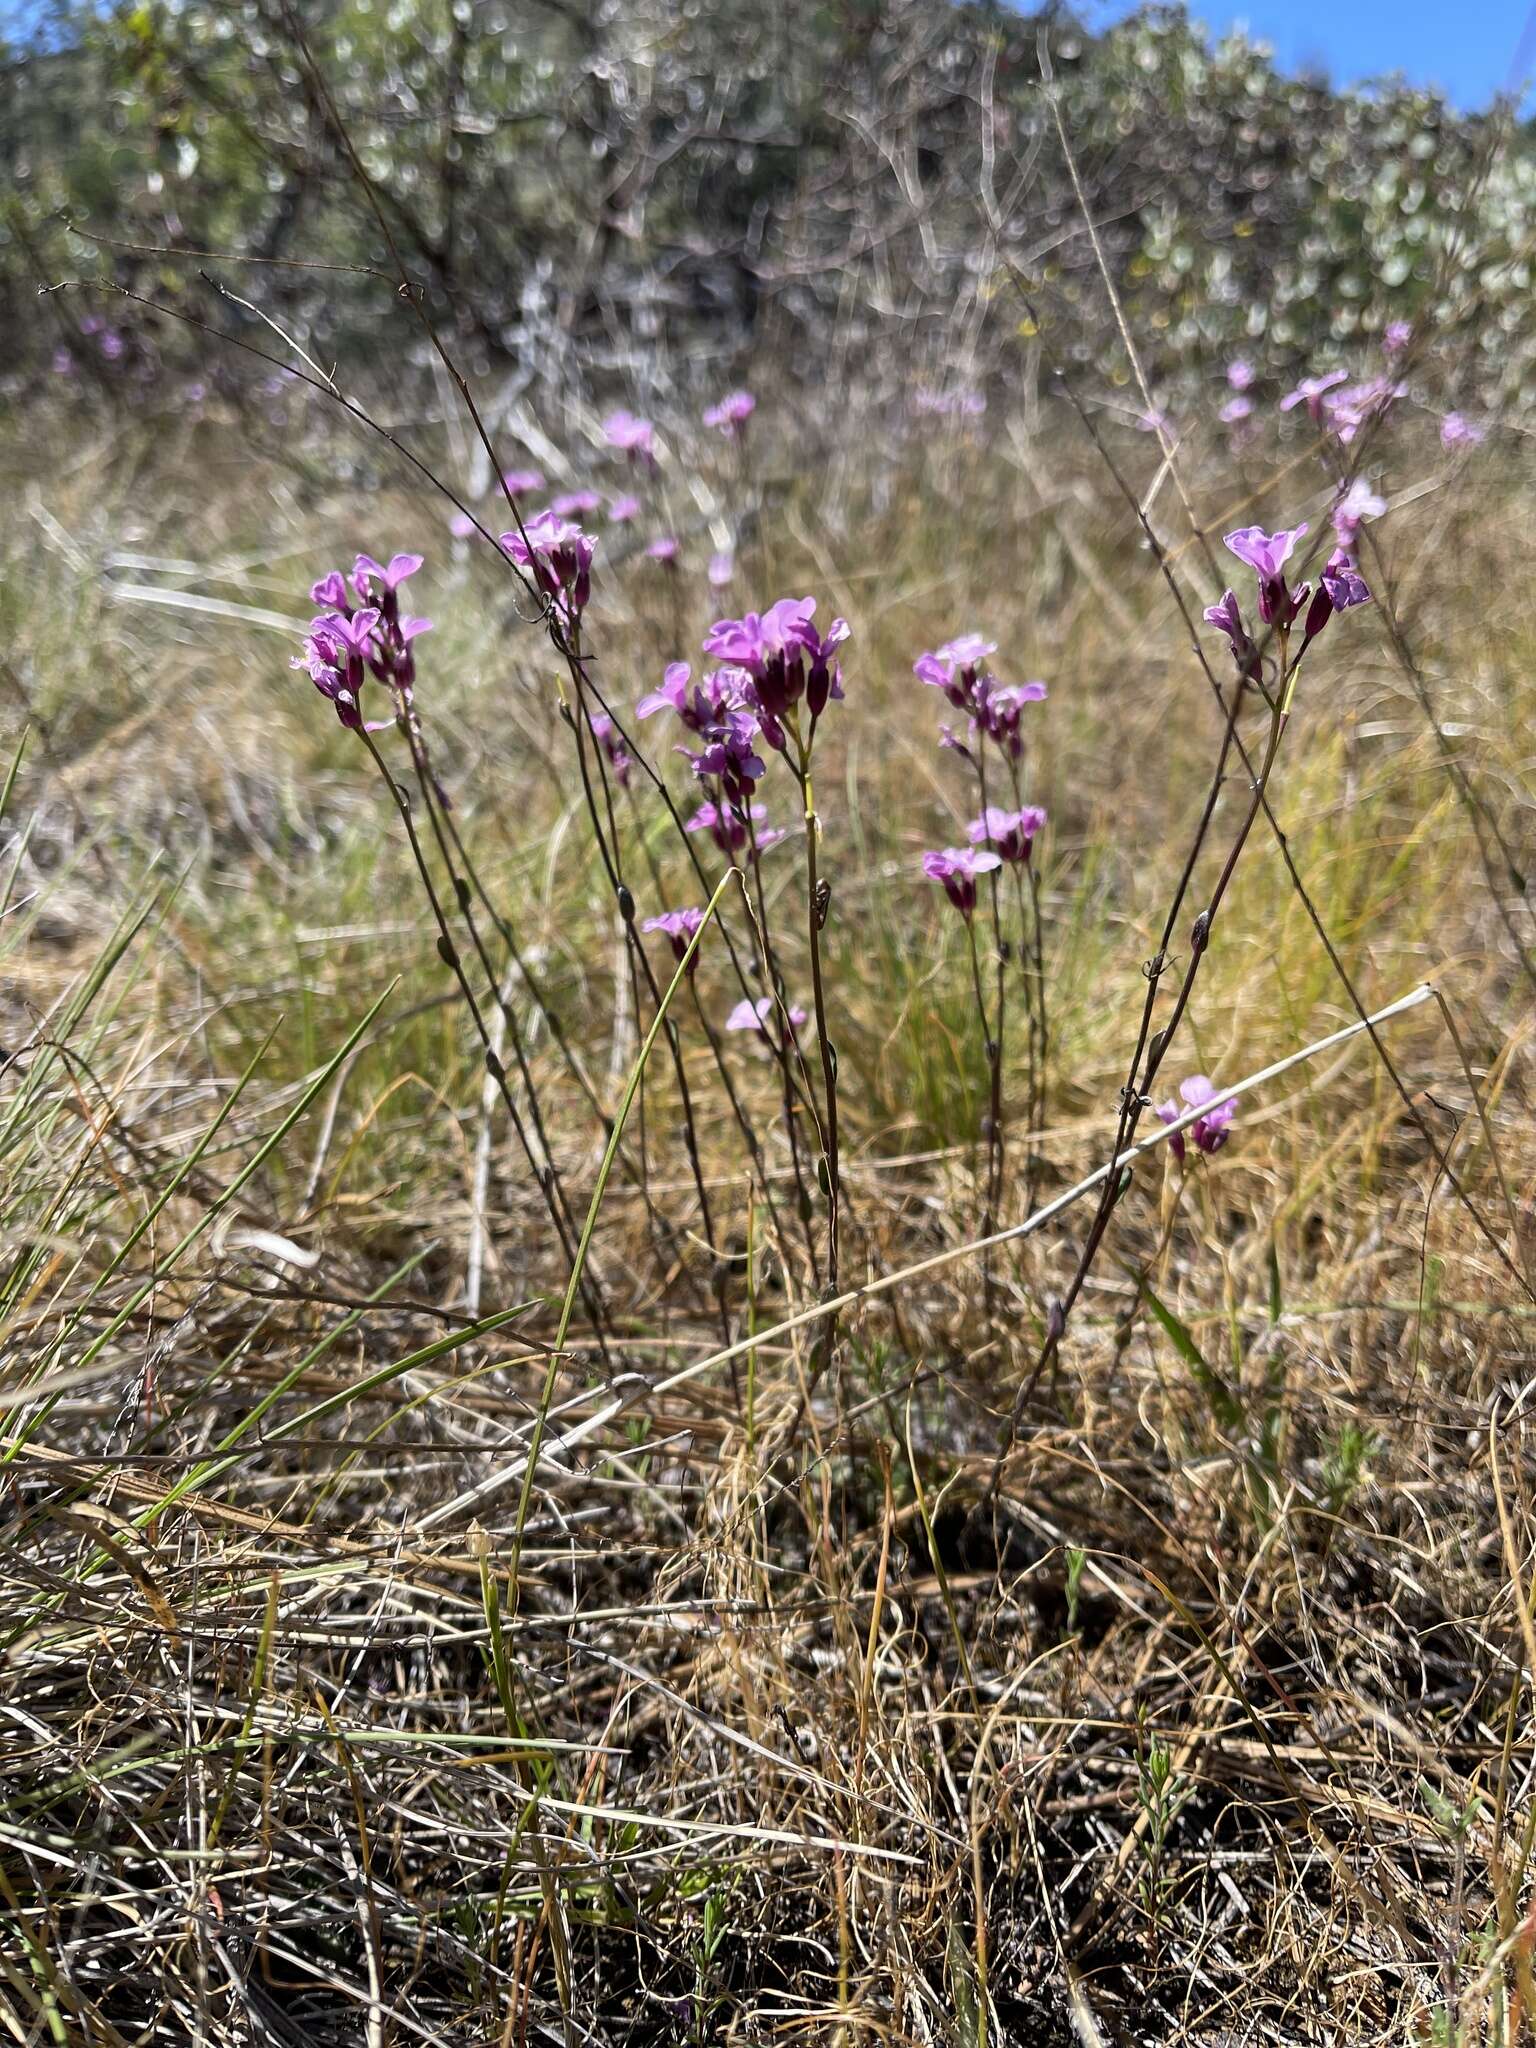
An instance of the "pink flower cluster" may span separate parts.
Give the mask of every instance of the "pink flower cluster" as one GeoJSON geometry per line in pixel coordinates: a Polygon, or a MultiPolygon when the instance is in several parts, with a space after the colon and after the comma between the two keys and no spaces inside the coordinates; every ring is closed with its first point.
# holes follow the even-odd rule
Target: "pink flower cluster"
{"type": "Polygon", "coordinates": [[[394,691],[397,711],[410,703],[415,679],[414,641],[433,626],[431,619],[401,615],[399,588],[423,566],[422,556],[401,553],[383,565],[364,553],[357,556],[350,582],[338,571],[329,572],[311,587],[311,601],[324,609],[313,619],[302,650],[290,666],[307,671],[319,692],[331,702],[342,725],[351,730],[381,730],[394,718],[369,722],[362,715],[362,689],[370,676],[394,691]]]}

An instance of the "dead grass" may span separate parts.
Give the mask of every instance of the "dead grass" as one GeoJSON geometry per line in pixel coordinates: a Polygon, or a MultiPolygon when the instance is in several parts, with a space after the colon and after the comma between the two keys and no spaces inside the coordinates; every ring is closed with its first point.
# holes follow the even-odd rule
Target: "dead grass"
{"type": "MultiPolygon", "coordinates": [[[[995,1258],[1001,1313],[985,1317],[977,1259],[959,1259],[855,1307],[829,1353],[810,1329],[687,1379],[722,1339],[672,1083],[658,1057],[625,1142],[649,1182],[615,1171],[593,1243],[613,1328],[606,1362],[579,1326],[552,1382],[556,1441],[624,1393],[616,1418],[541,1464],[521,1534],[517,1480],[557,1326],[564,1266],[444,972],[382,792],[260,622],[111,595],[127,581],[303,620],[309,578],[356,548],[423,547],[436,619],[420,696],[465,831],[606,1108],[616,1106],[642,1033],[614,909],[584,829],[547,648],[492,573],[449,547],[437,509],[371,469],[336,487],[209,421],[167,447],[122,426],[17,423],[28,481],[4,538],[5,729],[28,744],[7,809],[9,891],[0,930],[6,1634],[3,1993],[17,2040],[1100,2042],[1517,2042],[1531,2031],[1532,1305],[1454,1193],[1362,1038],[1245,1098],[1228,1148],[1188,1177],[1142,1162],[1061,1354],[1000,1465],[1010,1415],[1075,1259],[1082,1213],[995,1258]]],[[[1132,523],[1082,449],[1051,415],[1024,462],[976,437],[880,449],[874,422],[845,421],[831,498],[769,484],[733,598],[812,588],[854,621],[847,700],[820,772],[854,1285],[977,1235],[984,1074],[960,933],[916,868],[975,808],[908,671],[915,652],[975,622],[1002,643],[1010,674],[1047,677],[1030,788],[1053,816],[1044,858],[1055,1057],[1046,1129],[1013,1133],[1003,1220],[1018,1220],[1026,1153],[1049,1195],[1104,1159],[1155,932],[1198,812],[1221,728],[1132,523]]],[[[1380,529],[1399,622],[1449,737],[1438,743],[1376,615],[1324,640],[1275,787],[1276,814],[1342,959],[1372,1006],[1433,978],[1468,1043],[1471,1075],[1432,1003],[1385,1027],[1413,1099],[1514,1264],[1532,1260],[1531,997],[1444,761],[1449,746],[1514,848],[1532,845],[1530,480],[1491,448],[1461,478],[1407,427],[1387,454],[1397,510],[1380,529]]],[[[1173,1069],[1234,1081],[1354,1018],[1271,840],[1260,833],[1241,869],[1173,1069]]],[[[733,1336],[766,1329],[814,1297],[792,1227],[779,1244],[701,1027],[678,1012],[733,1336]]],[[[634,562],[602,580],[594,607],[603,690],[627,706],[701,636],[712,593],[634,562]]],[[[559,1049],[532,1024],[530,1059],[578,1217],[591,1196],[603,1138],[559,1049]]],[[[735,1043],[729,1063],[793,1225],[773,1068],[735,1043]]],[[[688,899],[676,841],[641,808],[625,824],[636,898],[688,899]]],[[[1281,504],[1211,465],[1196,495],[1211,523],[1326,506],[1321,474],[1281,504]]],[[[787,848],[768,889],[779,931],[792,930],[799,866],[787,848]]],[[[699,973],[715,1021],[736,995],[717,949],[699,973]]]]}

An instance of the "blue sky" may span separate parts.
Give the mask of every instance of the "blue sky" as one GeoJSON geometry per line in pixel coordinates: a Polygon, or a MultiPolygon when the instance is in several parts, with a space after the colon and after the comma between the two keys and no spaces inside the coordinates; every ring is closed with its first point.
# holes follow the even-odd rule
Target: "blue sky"
{"type": "MultiPolygon", "coordinates": [[[[1190,13],[1219,33],[1241,23],[1256,38],[1273,45],[1278,60],[1286,69],[1318,68],[1340,86],[1397,69],[1415,84],[1440,86],[1458,108],[1481,108],[1511,81],[1516,63],[1524,83],[1536,68],[1536,0],[1377,0],[1190,0],[1190,13]]],[[[1091,0],[1080,10],[1093,26],[1104,26],[1135,10],[1123,0],[1091,0]]]]}

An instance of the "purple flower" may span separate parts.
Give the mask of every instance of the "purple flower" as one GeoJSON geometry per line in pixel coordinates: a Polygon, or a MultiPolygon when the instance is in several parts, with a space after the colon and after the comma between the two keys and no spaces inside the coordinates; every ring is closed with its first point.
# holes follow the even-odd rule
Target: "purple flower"
{"type": "Polygon", "coordinates": [[[635,458],[654,463],[654,429],[651,422],[620,408],[608,416],[603,423],[603,429],[610,446],[635,458]]]}
{"type": "Polygon", "coordinates": [[[400,553],[393,556],[386,568],[366,554],[358,554],[351,577],[359,605],[376,604],[389,621],[398,616],[398,588],[422,568],[424,558],[420,555],[400,553]]]}
{"type": "Polygon", "coordinates": [[[1376,378],[1331,396],[1324,401],[1330,424],[1342,445],[1349,445],[1363,426],[1373,417],[1383,414],[1394,401],[1405,394],[1406,387],[1384,378],[1376,378]]]}
{"type": "Polygon", "coordinates": [[[455,511],[449,519],[449,529],[452,536],[460,540],[466,539],[476,531],[476,522],[469,514],[455,511]]]}
{"type": "Polygon", "coordinates": [[[830,699],[842,697],[841,674],[834,650],[850,636],[846,620],[834,619],[823,637],[811,621],[817,604],[815,598],[777,600],[765,613],[716,621],[705,637],[704,649],[745,671],[750,680],[749,701],[758,714],[765,739],[778,750],[784,750],[786,741],[782,723],[804,695],[814,725],[830,699]]]}
{"type": "Polygon", "coordinates": [[[1237,394],[1224,403],[1218,414],[1219,421],[1226,425],[1236,425],[1250,417],[1253,411],[1253,402],[1246,396],[1237,394]]]}
{"type": "Polygon", "coordinates": [[[590,570],[595,548],[595,541],[550,508],[525,523],[523,532],[502,533],[500,543],[516,564],[531,573],[537,585],[569,622],[579,615],[590,597],[590,570]]]}
{"type": "Polygon", "coordinates": [[[1344,610],[1371,601],[1371,593],[1349,554],[1343,548],[1334,551],[1320,575],[1318,589],[1308,610],[1305,625],[1305,638],[1309,642],[1322,631],[1335,610],[1344,610]]]}
{"type": "Polygon", "coordinates": [[[590,489],[582,489],[557,496],[552,501],[548,510],[558,518],[566,520],[577,519],[595,512],[601,508],[602,500],[600,493],[590,489]]]}
{"type": "Polygon", "coordinates": [[[980,634],[970,632],[958,636],[936,650],[923,653],[913,665],[913,673],[921,682],[940,689],[955,708],[968,711],[974,709],[975,691],[982,664],[996,649],[996,644],[985,640],[980,634]]]}
{"type": "Polygon", "coordinates": [[[1235,593],[1229,588],[1224,593],[1219,603],[1205,608],[1203,615],[1205,620],[1227,636],[1234,658],[1245,675],[1253,673],[1256,650],[1245,628],[1235,593]]]}
{"type": "Polygon", "coordinates": [[[328,610],[348,612],[352,609],[346,581],[339,571],[331,571],[312,585],[309,594],[312,603],[328,610]]]}
{"type": "Polygon", "coordinates": [[[679,549],[677,537],[670,535],[658,535],[647,546],[645,552],[647,557],[667,565],[674,565],[679,549]]]}
{"type": "MultiPolygon", "coordinates": [[[[744,998],[735,1005],[726,1021],[725,1030],[735,1032],[751,1032],[767,1039],[769,1018],[779,1013],[772,997],[764,996],[754,1000],[744,998]]],[[[807,1023],[807,1013],[799,1005],[791,1005],[788,1014],[790,1033],[795,1033],[807,1023]]]]}
{"type": "Polygon", "coordinates": [[[1388,355],[1396,355],[1406,348],[1412,339],[1413,331],[1411,323],[1403,320],[1388,322],[1383,335],[1383,348],[1388,355]]]}
{"type": "MultiPolygon", "coordinates": [[[[1200,1153],[1211,1155],[1219,1151],[1226,1142],[1239,1098],[1233,1096],[1198,1118],[1183,1130],[1174,1133],[1169,1142],[1170,1148],[1182,1166],[1186,1157],[1185,1135],[1193,1138],[1200,1153]]],[[[1165,1125],[1176,1122],[1182,1113],[1209,1103],[1217,1091],[1205,1075],[1194,1075],[1181,1082],[1179,1089],[1182,1105],[1170,1100],[1156,1107],[1156,1115],[1165,1125]]]]}
{"type": "Polygon", "coordinates": [[[740,389],[727,394],[716,404],[706,409],[703,415],[703,423],[708,427],[719,430],[726,438],[732,438],[743,428],[756,408],[755,396],[748,390],[740,389]]]}
{"type": "Polygon", "coordinates": [[[1228,365],[1226,371],[1226,380],[1231,390],[1238,393],[1243,393],[1250,389],[1255,381],[1256,373],[1253,364],[1244,358],[1234,358],[1228,365]]]}
{"type": "Polygon", "coordinates": [[[611,499],[608,509],[608,517],[612,522],[623,523],[634,519],[642,509],[641,500],[634,495],[624,494],[611,499]]]}
{"type": "Polygon", "coordinates": [[[721,550],[712,555],[707,568],[707,579],[711,586],[717,588],[723,587],[731,581],[735,570],[734,554],[729,550],[721,550]]]}
{"type": "Polygon", "coordinates": [[[1305,521],[1296,528],[1269,534],[1257,526],[1241,529],[1224,536],[1224,545],[1239,559],[1254,569],[1259,581],[1259,613],[1262,621],[1287,627],[1302,605],[1308,592],[1306,585],[1293,596],[1287,588],[1282,570],[1296,543],[1309,529],[1305,521]]]}
{"type": "Polygon", "coordinates": [[[1011,812],[989,804],[980,816],[967,826],[967,835],[974,846],[990,846],[1004,862],[1022,864],[1029,862],[1033,841],[1048,821],[1046,812],[1038,806],[1026,806],[1011,812]]]}
{"type": "Polygon", "coordinates": [[[1048,694],[1046,685],[1038,680],[1015,685],[997,685],[988,675],[977,679],[974,693],[975,705],[974,725],[1014,759],[1018,759],[1023,751],[1021,724],[1023,708],[1026,704],[1045,700],[1048,694]]]}
{"type": "Polygon", "coordinates": [[[1341,547],[1348,548],[1355,544],[1362,522],[1381,516],[1387,509],[1386,501],[1374,493],[1364,478],[1356,478],[1335,505],[1331,517],[1336,537],[1341,547]]]}
{"type": "Polygon", "coordinates": [[[505,490],[514,497],[541,492],[545,487],[545,477],[536,468],[509,470],[502,475],[502,483],[505,490]]]}
{"type": "Polygon", "coordinates": [[[306,671],[322,695],[332,702],[341,725],[350,730],[378,730],[379,726],[365,724],[361,710],[361,692],[368,673],[374,631],[380,620],[379,611],[370,608],[350,616],[330,612],[314,619],[301,652],[289,665],[306,671]]]}
{"type": "MultiPolygon", "coordinates": [[[[645,933],[660,931],[668,938],[677,961],[681,961],[687,953],[689,944],[703,925],[704,911],[695,907],[687,907],[662,913],[646,920],[642,928],[645,933]]],[[[689,972],[693,973],[698,957],[697,951],[690,963],[689,972]]]]}
{"type": "Polygon", "coordinates": [[[617,783],[622,787],[627,785],[633,761],[611,717],[606,712],[596,711],[588,715],[589,729],[606,754],[617,783]]]}
{"type": "Polygon", "coordinates": [[[726,711],[721,718],[703,729],[704,746],[697,753],[681,745],[674,750],[690,760],[700,781],[718,780],[725,796],[736,806],[748,800],[752,783],[764,776],[766,766],[754,749],[759,728],[755,719],[746,710],[734,709],[726,711]]]}
{"type": "Polygon", "coordinates": [[[922,857],[923,871],[929,878],[941,882],[951,902],[968,920],[971,916],[977,903],[976,879],[980,874],[998,869],[1002,865],[999,853],[968,847],[926,851],[922,857]]]}
{"type": "Polygon", "coordinates": [[[1447,448],[1479,444],[1485,439],[1485,430],[1468,421],[1457,411],[1446,414],[1442,421],[1440,435],[1442,445],[1447,448]]]}
{"type": "Polygon", "coordinates": [[[115,361],[121,358],[125,351],[125,343],[122,336],[115,329],[105,328],[100,337],[99,346],[102,354],[107,360],[115,361]]]}
{"type": "Polygon", "coordinates": [[[660,688],[644,697],[637,706],[637,718],[646,718],[658,711],[671,709],[689,730],[703,734],[719,723],[726,714],[741,707],[745,676],[730,667],[710,672],[690,691],[691,669],[686,662],[674,662],[667,666],[660,688]]]}
{"type": "Polygon", "coordinates": [[[1303,402],[1314,422],[1321,422],[1323,395],[1347,380],[1348,372],[1342,368],[1318,375],[1307,377],[1280,400],[1281,411],[1289,411],[1303,402]]]}
{"type": "MultiPolygon", "coordinates": [[[[747,815],[735,807],[705,801],[686,823],[685,828],[690,833],[708,831],[722,851],[731,854],[745,849],[754,834],[749,828],[747,815]]],[[[782,828],[755,829],[755,843],[760,854],[788,836],[782,828]]],[[[759,803],[745,807],[754,829],[767,814],[765,807],[759,803]]]]}

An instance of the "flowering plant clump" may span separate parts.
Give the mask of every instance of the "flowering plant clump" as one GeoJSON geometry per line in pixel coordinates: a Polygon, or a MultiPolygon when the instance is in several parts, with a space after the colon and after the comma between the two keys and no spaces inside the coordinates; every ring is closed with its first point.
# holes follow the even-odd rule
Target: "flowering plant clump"
{"type": "Polygon", "coordinates": [[[313,620],[302,650],[290,665],[308,672],[320,692],[332,703],[343,726],[353,730],[381,730],[393,722],[393,718],[369,722],[362,715],[361,692],[369,675],[395,692],[397,712],[410,704],[416,674],[413,642],[433,626],[431,619],[401,615],[399,599],[400,587],[423,566],[423,556],[397,553],[385,567],[361,553],[356,559],[350,586],[339,571],[330,571],[311,587],[311,601],[324,609],[313,620]]]}
{"type": "Polygon", "coordinates": [[[968,921],[973,914],[977,899],[977,879],[980,875],[1001,868],[1002,862],[999,853],[974,846],[926,851],[922,857],[922,870],[929,878],[942,884],[951,903],[968,921]]]}
{"type": "Polygon", "coordinates": [[[1030,805],[1011,811],[990,805],[967,826],[967,835],[973,846],[991,847],[1006,864],[1023,864],[1029,861],[1034,840],[1047,824],[1047,814],[1043,808],[1030,805]]]}
{"type": "MultiPolygon", "coordinates": [[[[1239,1097],[1229,1098],[1196,1119],[1183,1130],[1175,1132],[1169,1140],[1170,1149],[1181,1166],[1186,1161],[1186,1137],[1192,1138],[1198,1151],[1207,1156],[1214,1155],[1226,1144],[1239,1097]]],[[[1217,1091],[1207,1076],[1196,1073],[1179,1085],[1179,1102],[1169,1100],[1157,1106],[1156,1115],[1164,1125],[1175,1123],[1180,1116],[1211,1101],[1217,1091]]]]}
{"type": "Polygon", "coordinates": [[[502,533],[500,543],[514,562],[529,573],[566,624],[574,624],[590,598],[590,569],[597,543],[551,508],[526,521],[521,531],[502,533]]]}

